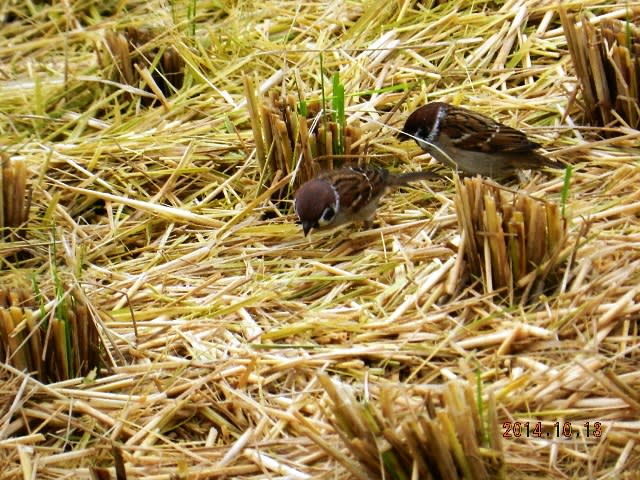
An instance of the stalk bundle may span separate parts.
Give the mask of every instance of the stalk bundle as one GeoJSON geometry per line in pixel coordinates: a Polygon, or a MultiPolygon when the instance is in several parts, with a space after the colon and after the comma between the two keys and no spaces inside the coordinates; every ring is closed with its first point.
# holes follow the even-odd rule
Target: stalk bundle
{"type": "Polygon", "coordinates": [[[538,294],[545,290],[546,281],[550,274],[556,274],[566,245],[566,223],[560,214],[558,205],[526,195],[505,192],[499,186],[479,177],[467,178],[462,182],[456,176],[456,193],[455,200],[457,217],[461,232],[460,254],[464,255],[469,265],[472,275],[482,278],[487,293],[497,290],[506,291],[507,297],[513,301],[520,298],[524,303],[531,293],[538,294]]]}
{"type": "Polygon", "coordinates": [[[624,126],[635,129],[640,128],[640,29],[631,18],[625,20],[611,19],[603,19],[598,25],[594,25],[585,14],[580,16],[580,26],[576,25],[576,16],[560,9],[561,18],[571,56],[581,88],[583,96],[583,109],[586,120],[591,124],[605,127],[624,126]]]}

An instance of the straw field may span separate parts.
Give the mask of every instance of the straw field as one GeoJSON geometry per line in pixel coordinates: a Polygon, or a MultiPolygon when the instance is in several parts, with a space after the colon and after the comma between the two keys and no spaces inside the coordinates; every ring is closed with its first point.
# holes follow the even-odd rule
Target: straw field
{"type": "Polygon", "coordinates": [[[339,479],[640,478],[640,3],[579,0],[436,1],[388,0],[306,2],[225,0],[5,0],[0,3],[0,213],[2,274],[0,297],[0,479],[339,479]],[[505,181],[462,177],[436,163],[413,142],[400,142],[395,134],[411,111],[433,100],[463,106],[525,132],[547,156],[567,168],[524,171],[505,181]],[[432,169],[443,178],[417,182],[385,195],[372,225],[353,224],[304,236],[293,209],[292,192],[319,171],[349,163],[370,163],[395,173],[432,169]]]}

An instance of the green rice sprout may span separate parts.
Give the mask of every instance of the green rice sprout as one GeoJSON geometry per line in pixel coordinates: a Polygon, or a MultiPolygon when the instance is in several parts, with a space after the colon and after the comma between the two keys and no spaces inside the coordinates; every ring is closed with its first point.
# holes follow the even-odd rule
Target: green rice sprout
{"type": "Polygon", "coordinates": [[[334,150],[336,154],[340,155],[344,153],[345,133],[345,115],[344,86],[341,82],[339,72],[335,72],[333,76],[333,86],[332,107],[338,126],[338,134],[334,140],[334,150]]]}

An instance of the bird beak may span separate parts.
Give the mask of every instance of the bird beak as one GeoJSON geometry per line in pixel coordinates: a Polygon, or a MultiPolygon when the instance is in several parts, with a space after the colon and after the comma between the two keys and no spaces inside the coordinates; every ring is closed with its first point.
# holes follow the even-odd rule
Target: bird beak
{"type": "Polygon", "coordinates": [[[313,227],[313,222],[302,222],[302,224],[304,236],[306,236],[308,233],[313,227]]]}

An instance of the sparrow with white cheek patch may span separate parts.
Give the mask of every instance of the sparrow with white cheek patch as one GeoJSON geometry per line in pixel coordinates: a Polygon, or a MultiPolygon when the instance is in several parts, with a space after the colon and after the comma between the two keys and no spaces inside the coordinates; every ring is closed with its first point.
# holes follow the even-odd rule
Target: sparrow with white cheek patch
{"type": "Polygon", "coordinates": [[[370,221],[374,215],[380,199],[388,189],[405,185],[410,182],[425,179],[442,178],[431,172],[414,172],[397,175],[391,174],[383,168],[370,166],[353,166],[322,172],[316,177],[303,184],[296,192],[294,198],[294,207],[302,226],[305,237],[311,229],[322,229],[333,228],[346,223],[360,221],[370,221]]]}
{"type": "Polygon", "coordinates": [[[417,109],[410,114],[399,137],[404,140],[413,138],[422,149],[429,153],[438,161],[467,174],[495,177],[504,177],[512,175],[520,169],[540,168],[544,166],[563,168],[562,164],[548,159],[535,151],[539,147],[537,143],[530,141],[524,133],[472,111],[441,102],[432,102],[417,109]]]}

